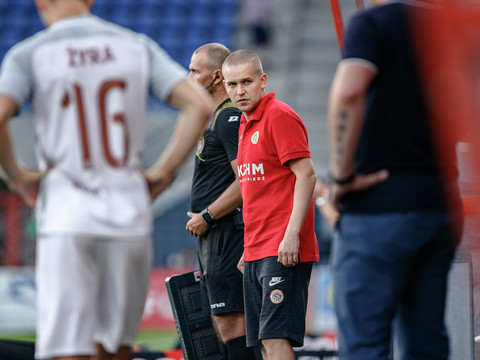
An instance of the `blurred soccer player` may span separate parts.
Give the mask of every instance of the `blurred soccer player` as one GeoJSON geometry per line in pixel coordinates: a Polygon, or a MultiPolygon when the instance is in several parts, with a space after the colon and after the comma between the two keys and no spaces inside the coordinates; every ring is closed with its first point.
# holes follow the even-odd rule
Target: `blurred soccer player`
{"type": "Polygon", "coordinates": [[[246,347],[244,307],[243,302],[243,277],[236,266],[243,253],[243,239],[242,200],[238,178],[237,165],[238,131],[240,123],[241,111],[233,105],[227,94],[223,83],[222,64],[230,52],[223,44],[212,43],[201,46],[193,53],[189,67],[191,80],[205,88],[213,98],[217,108],[199,142],[195,158],[195,167],[191,195],[191,212],[187,212],[190,219],[186,226],[186,231],[198,238],[198,254],[201,271],[201,286],[203,299],[208,310],[212,315],[212,320],[218,336],[227,346],[228,359],[233,360],[255,359],[254,349],[246,347]]]}
{"type": "Polygon", "coordinates": [[[149,38],[104,21],[89,14],[94,0],[36,0],[36,5],[47,29],[20,43],[8,52],[2,65],[0,80],[0,163],[12,184],[30,206],[36,205],[38,237],[36,265],[38,318],[36,345],[36,358],[79,359],[130,359],[130,351],[141,316],[146,294],[151,264],[151,241],[152,221],[150,201],[173,181],[176,171],[193,149],[213,109],[210,100],[186,79],[186,72],[149,38]],[[156,165],[144,173],[141,168],[149,87],[161,99],[181,110],[174,135],[156,165]],[[27,99],[32,99],[34,113],[39,171],[26,171],[16,159],[8,133],[7,120],[16,113],[27,99]]]}
{"type": "MultiPolygon", "coordinates": [[[[392,325],[396,325],[395,333],[399,351],[394,358],[412,360],[449,358],[449,344],[444,322],[447,276],[461,230],[461,217],[456,163],[447,159],[439,159],[435,151],[433,129],[437,124],[429,121],[426,96],[422,91],[422,83],[417,66],[408,15],[427,16],[430,5],[417,1],[386,4],[358,13],[352,18],[345,36],[344,59],[340,62],[331,88],[329,114],[332,184],[331,191],[334,202],[340,205],[341,216],[337,224],[332,263],[333,269],[335,307],[338,317],[340,359],[353,360],[390,360],[392,325]]],[[[455,143],[443,143],[443,148],[455,158],[455,143]]]]}
{"type": "Polygon", "coordinates": [[[295,360],[292,346],[302,346],[305,332],[305,321],[309,283],[313,262],[319,260],[318,246],[314,231],[314,206],[312,197],[316,179],[308,145],[308,137],[304,124],[291,107],[275,99],[275,93],[265,94],[267,79],[258,56],[251,51],[240,50],[230,54],[223,64],[224,83],[232,102],[243,112],[239,132],[238,171],[244,208],[245,235],[244,240],[244,255],[238,266],[244,271],[245,312],[248,347],[263,344],[263,358],[271,360],[295,360]]]}

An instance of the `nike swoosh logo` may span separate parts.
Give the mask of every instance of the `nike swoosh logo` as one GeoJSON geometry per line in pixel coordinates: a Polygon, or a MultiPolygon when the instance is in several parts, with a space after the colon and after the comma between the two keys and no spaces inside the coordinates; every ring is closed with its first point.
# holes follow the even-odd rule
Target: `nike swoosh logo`
{"type": "Polygon", "coordinates": [[[284,279],[280,279],[282,280],[270,280],[269,285],[269,286],[273,286],[284,281],[284,279]]]}

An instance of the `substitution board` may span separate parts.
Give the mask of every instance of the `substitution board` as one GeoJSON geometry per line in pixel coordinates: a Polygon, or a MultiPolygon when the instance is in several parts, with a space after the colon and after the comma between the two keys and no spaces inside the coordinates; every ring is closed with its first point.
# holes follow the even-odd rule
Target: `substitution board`
{"type": "Polygon", "coordinates": [[[220,360],[227,359],[226,347],[219,341],[214,330],[211,319],[210,314],[202,310],[202,302],[200,290],[200,273],[198,270],[187,273],[168,277],[165,281],[172,309],[181,347],[183,351],[185,360],[220,360]]]}

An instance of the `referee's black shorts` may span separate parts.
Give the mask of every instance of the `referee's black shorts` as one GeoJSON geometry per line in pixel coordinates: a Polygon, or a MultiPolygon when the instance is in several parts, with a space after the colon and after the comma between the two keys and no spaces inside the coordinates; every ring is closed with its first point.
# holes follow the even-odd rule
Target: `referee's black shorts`
{"type": "Polygon", "coordinates": [[[209,312],[216,315],[233,312],[244,312],[243,281],[243,274],[237,269],[237,265],[243,253],[243,222],[239,221],[230,214],[225,217],[218,220],[209,230],[205,238],[199,239],[198,254],[201,275],[200,282],[204,311],[209,312]]]}

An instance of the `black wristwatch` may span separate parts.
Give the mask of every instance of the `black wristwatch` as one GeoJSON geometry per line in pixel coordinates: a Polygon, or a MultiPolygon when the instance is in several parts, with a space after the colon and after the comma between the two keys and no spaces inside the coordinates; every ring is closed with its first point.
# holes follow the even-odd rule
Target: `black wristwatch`
{"type": "Polygon", "coordinates": [[[208,225],[212,225],[215,221],[215,220],[212,215],[208,209],[209,208],[205,208],[201,213],[202,216],[205,221],[208,225]]]}
{"type": "Polygon", "coordinates": [[[352,174],[348,176],[341,179],[335,178],[330,174],[329,173],[329,178],[330,182],[339,185],[345,185],[349,184],[353,182],[356,176],[356,173],[352,173],[352,174]]]}

